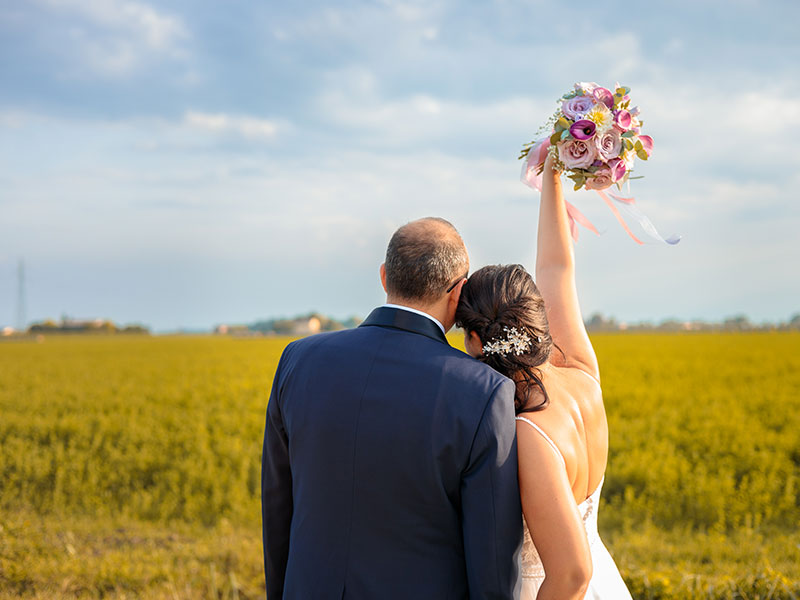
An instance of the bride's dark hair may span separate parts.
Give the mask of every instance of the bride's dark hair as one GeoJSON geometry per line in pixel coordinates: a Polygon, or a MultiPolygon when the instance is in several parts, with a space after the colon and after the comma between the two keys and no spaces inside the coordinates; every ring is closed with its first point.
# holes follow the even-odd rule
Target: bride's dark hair
{"type": "Polygon", "coordinates": [[[517,413],[543,410],[550,402],[538,368],[548,360],[554,346],[549,330],[543,299],[530,274],[520,264],[486,266],[473,273],[463,287],[455,316],[457,325],[467,332],[476,332],[483,346],[494,341],[506,339],[508,335],[504,328],[516,328],[518,332],[527,334],[531,340],[530,348],[521,354],[509,353],[484,353],[479,359],[516,382],[515,408],[517,413]],[[543,396],[542,401],[532,406],[527,406],[530,398],[529,390],[534,386],[539,387],[543,396]]]}

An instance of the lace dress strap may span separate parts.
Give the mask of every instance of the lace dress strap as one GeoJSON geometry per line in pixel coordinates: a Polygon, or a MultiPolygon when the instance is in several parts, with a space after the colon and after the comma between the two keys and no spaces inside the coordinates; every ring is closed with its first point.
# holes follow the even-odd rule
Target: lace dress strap
{"type": "Polygon", "coordinates": [[[566,470],[566,462],[561,452],[552,439],[537,425],[533,422],[527,418],[522,416],[515,417],[517,421],[523,421],[528,424],[536,430],[546,441],[553,449],[561,460],[566,470]]]}

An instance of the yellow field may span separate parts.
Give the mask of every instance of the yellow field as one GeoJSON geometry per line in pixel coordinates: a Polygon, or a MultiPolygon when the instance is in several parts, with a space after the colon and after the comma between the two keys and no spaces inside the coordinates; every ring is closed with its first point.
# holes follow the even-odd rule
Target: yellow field
{"type": "MultiPolygon", "coordinates": [[[[43,342],[0,343],[0,597],[262,598],[259,496],[260,456],[264,416],[272,375],[286,338],[235,339],[216,337],[49,337],[43,342]]],[[[611,449],[600,517],[601,531],[636,598],[799,598],[800,586],[800,334],[609,334],[592,336],[600,359],[611,432],[611,449]]]]}

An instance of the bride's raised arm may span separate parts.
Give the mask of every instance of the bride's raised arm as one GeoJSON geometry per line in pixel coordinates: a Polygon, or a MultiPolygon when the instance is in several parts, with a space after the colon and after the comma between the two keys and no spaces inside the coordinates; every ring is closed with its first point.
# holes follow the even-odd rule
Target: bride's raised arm
{"type": "Polygon", "coordinates": [[[552,155],[548,154],[544,166],[538,228],[535,280],[544,300],[551,335],[555,344],[564,352],[563,356],[556,350],[550,359],[556,366],[567,366],[580,368],[599,379],[598,363],[581,315],[575,281],[574,253],[566,207],[561,184],[560,173],[554,170],[552,155]]]}

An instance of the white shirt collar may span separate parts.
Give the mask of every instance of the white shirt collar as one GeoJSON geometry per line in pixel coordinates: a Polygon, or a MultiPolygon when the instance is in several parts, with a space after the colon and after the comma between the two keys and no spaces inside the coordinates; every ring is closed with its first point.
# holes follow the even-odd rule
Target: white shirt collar
{"type": "Polygon", "coordinates": [[[442,333],[446,335],[446,332],[444,328],[442,323],[438,320],[430,315],[424,312],[410,307],[394,304],[387,304],[389,303],[383,305],[383,307],[393,308],[407,311],[426,317],[432,321],[441,329],[442,333]]]}

